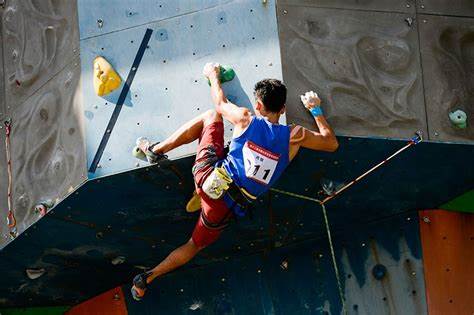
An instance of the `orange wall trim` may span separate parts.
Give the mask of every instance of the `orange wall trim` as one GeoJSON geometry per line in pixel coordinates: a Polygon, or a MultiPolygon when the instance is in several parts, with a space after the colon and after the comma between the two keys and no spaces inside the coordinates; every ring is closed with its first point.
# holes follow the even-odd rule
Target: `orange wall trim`
{"type": "Polygon", "coordinates": [[[117,287],[75,306],[64,314],[71,315],[113,315],[127,315],[128,313],[126,306],[126,303],[121,287],[117,287]]]}
{"type": "Polygon", "coordinates": [[[470,315],[474,314],[474,274],[473,270],[474,258],[474,214],[439,210],[425,210],[419,212],[420,220],[420,231],[423,250],[423,257],[428,311],[430,315],[470,315]]]}

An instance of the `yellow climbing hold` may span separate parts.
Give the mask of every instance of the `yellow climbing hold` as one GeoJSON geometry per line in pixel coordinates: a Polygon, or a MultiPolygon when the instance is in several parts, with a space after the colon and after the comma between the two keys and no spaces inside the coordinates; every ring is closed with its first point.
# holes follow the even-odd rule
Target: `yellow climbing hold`
{"type": "Polygon", "coordinates": [[[106,59],[100,56],[99,56],[94,59],[94,77],[93,81],[95,93],[99,96],[103,96],[108,94],[116,89],[120,86],[122,81],[120,77],[106,59]]]}
{"type": "Polygon", "coordinates": [[[201,198],[194,190],[192,198],[189,200],[186,206],[186,211],[190,213],[195,212],[201,209],[201,198]]]}

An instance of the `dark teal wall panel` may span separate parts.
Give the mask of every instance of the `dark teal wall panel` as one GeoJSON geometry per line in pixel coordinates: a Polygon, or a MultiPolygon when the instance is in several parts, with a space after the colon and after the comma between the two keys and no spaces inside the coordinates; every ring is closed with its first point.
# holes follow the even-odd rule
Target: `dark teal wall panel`
{"type": "MultiPolygon", "coordinates": [[[[342,309],[338,293],[337,284],[326,239],[307,241],[246,257],[235,257],[223,262],[189,270],[179,270],[154,282],[143,301],[137,302],[126,294],[127,306],[130,314],[153,314],[158,311],[167,314],[340,314],[342,309]]],[[[346,304],[350,314],[426,314],[426,307],[417,212],[408,212],[385,220],[361,226],[355,225],[335,237],[337,262],[342,274],[342,286],[347,300],[346,304]],[[382,264],[388,271],[381,281],[374,278],[372,270],[376,264],[382,264]],[[402,244],[413,244],[406,247],[402,244]],[[411,281],[401,281],[407,278],[411,281]]],[[[130,289],[130,285],[126,285],[122,288],[127,293],[130,289]]]]}
{"type": "MultiPolygon", "coordinates": [[[[5,276],[0,286],[1,305],[65,305],[84,300],[113,287],[127,282],[143,268],[149,268],[165,257],[168,252],[189,239],[198,215],[185,213],[184,207],[193,190],[191,170],[193,156],[158,166],[153,166],[90,181],[54,208],[51,212],[0,252],[0,261],[8,261],[9,265],[1,269],[5,276]],[[46,274],[39,279],[29,280],[25,274],[25,268],[45,268],[46,274]],[[125,259],[124,264],[112,265],[112,260],[122,255],[125,259]]],[[[474,155],[474,146],[436,143],[422,143],[406,151],[327,204],[327,210],[334,233],[339,234],[345,231],[352,231],[346,242],[354,238],[372,222],[398,215],[408,210],[432,208],[449,200],[469,189],[474,181],[474,165],[466,164],[466,157],[474,155]]],[[[273,193],[259,199],[252,219],[244,218],[232,224],[219,241],[206,250],[186,268],[202,267],[208,264],[237,259],[261,252],[268,252],[304,241],[326,237],[320,206],[315,203],[273,193]]],[[[320,177],[339,182],[349,181],[405,144],[405,141],[340,137],[340,150],[333,154],[302,151],[276,186],[297,193],[314,196],[320,188],[320,177]]],[[[377,244],[395,260],[403,259],[403,252],[413,252],[412,256],[418,259],[416,245],[409,237],[403,245],[396,242],[397,234],[388,225],[387,236],[379,239],[377,244]]],[[[365,266],[352,263],[372,257],[366,252],[356,250],[341,254],[354,274],[354,285],[365,285],[368,281],[363,276],[365,266]]]]}

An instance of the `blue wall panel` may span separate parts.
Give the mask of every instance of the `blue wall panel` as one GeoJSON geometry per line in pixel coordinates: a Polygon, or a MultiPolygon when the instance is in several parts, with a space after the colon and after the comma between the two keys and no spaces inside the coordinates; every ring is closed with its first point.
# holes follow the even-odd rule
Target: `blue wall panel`
{"type": "Polygon", "coordinates": [[[233,0],[212,0],[200,1],[178,0],[129,0],[125,1],[121,0],[104,1],[90,0],[78,0],[78,13],[80,17],[80,38],[84,39],[122,30],[150,23],[196,12],[211,8],[231,2],[233,0]]]}
{"type": "MultiPolygon", "coordinates": [[[[81,40],[82,76],[86,130],[88,165],[90,165],[99,145],[120,93],[120,89],[102,98],[94,94],[92,82],[92,65],[95,57],[101,55],[110,62],[125,81],[147,27],[154,31],[114,129],[96,172],[88,177],[95,177],[141,166],[139,161],[131,155],[136,139],[142,135],[157,141],[163,140],[183,123],[212,107],[207,80],[202,76],[202,68],[206,62],[215,61],[232,66],[238,75],[233,81],[225,84],[225,89],[230,100],[240,105],[250,107],[253,102],[253,87],[256,81],[267,77],[282,78],[274,1],[270,1],[264,6],[260,1],[230,1],[194,13],[196,4],[182,5],[191,9],[182,14],[178,11],[159,21],[81,40]]],[[[107,11],[107,2],[99,1],[92,6],[113,18],[128,19],[121,17],[122,11],[107,11]]],[[[170,157],[175,158],[194,153],[195,145],[187,145],[170,153],[170,157]]],[[[81,2],[80,26],[89,24],[90,15],[84,11],[89,2],[81,2]]],[[[226,139],[231,136],[231,125],[226,126],[226,139]]],[[[175,1],[164,1],[169,7],[175,1]]]]}

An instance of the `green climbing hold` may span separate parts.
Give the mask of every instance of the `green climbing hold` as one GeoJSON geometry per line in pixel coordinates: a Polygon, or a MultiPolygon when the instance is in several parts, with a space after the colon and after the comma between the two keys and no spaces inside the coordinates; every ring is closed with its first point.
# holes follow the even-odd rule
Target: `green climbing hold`
{"type": "MultiPolygon", "coordinates": [[[[220,67],[219,80],[222,84],[223,83],[233,80],[235,76],[235,71],[229,66],[225,66],[221,65],[220,67]]],[[[210,81],[208,80],[209,87],[211,85],[210,81]]]]}
{"type": "Polygon", "coordinates": [[[132,155],[136,158],[140,159],[144,159],[146,157],[144,152],[137,146],[135,146],[132,151],[132,155]]]}
{"type": "Polygon", "coordinates": [[[449,115],[450,120],[453,125],[460,129],[465,129],[467,126],[467,115],[464,111],[460,110],[455,110],[457,111],[450,112],[449,115]]]}

